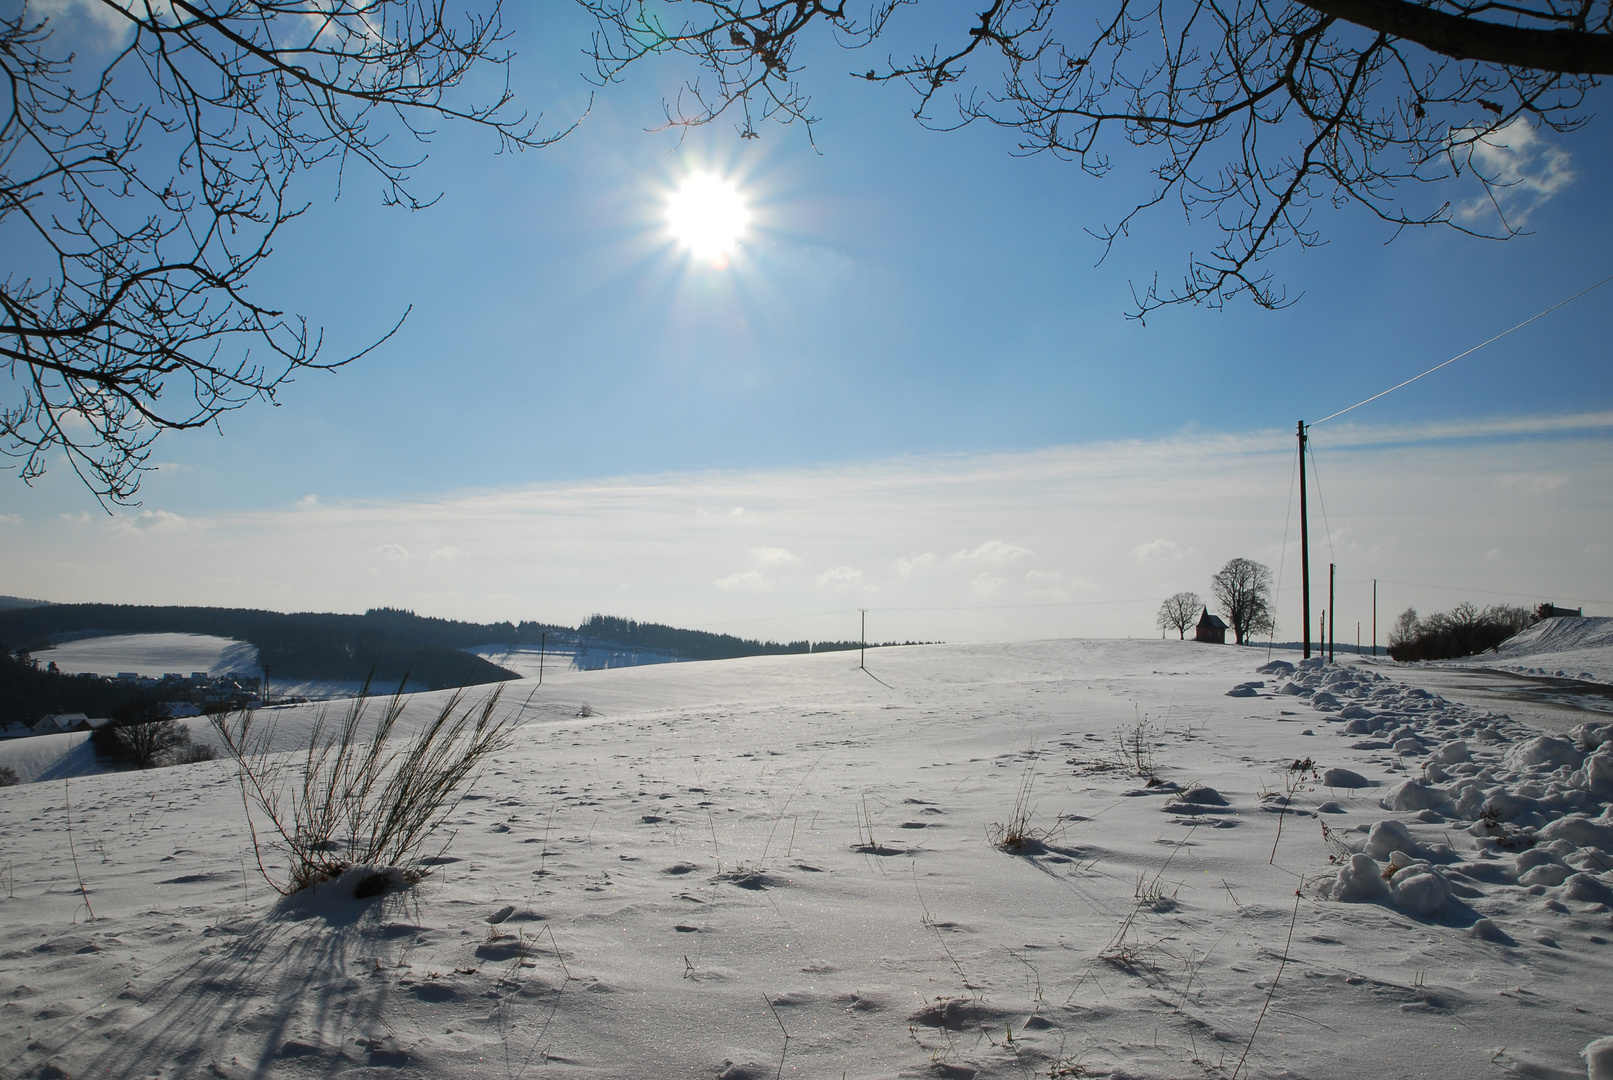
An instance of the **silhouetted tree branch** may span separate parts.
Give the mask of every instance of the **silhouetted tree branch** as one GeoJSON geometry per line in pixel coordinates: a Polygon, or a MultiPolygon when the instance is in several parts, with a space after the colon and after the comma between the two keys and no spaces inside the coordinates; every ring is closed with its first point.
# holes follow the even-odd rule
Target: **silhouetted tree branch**
{"type": "MultiPolygon", "coordinates": [[[[1356,204],[1395,228],[1442,224],[1478,235],[1509,237],[1519,230],[1502,215],[1490,231],[1455,213],[1449,200],[1418,204],[1419,187],[1468,170],[1490,194],[1515,181],[1474,155],[1516,123],[1567,131],[1584,122],[1582,106],[1598,75],[1613,73],[1613,0],[1281,0],[1113,0],[1098,9],[1059,0],[996,0],[940,34],[944,43],[869,67],[858,79],[905,82],[915,94],[914,115],[930,127],[952,127],[979,121],[1011,129],[1022,153],[1051,153],[1101,177],[1121,152],[1151,156],[1152,185],[1130,213],[1093,231],[1108,251],[1140,213],[1169,201],[1220,229],[1221,239],[1208,254],[1192,255],[1178,284],[1149,283],[1134,293],[1136,318],[1169,303],[1222,304],[1241,295],[1271,309],[1291,301],[1262,262],[1279,247],[1320,243],[1311,209],[1356,204]]],[[[851,49],[893,39],[898,12],[907,26],[940,6],[933,0],[698,0],[651,6],[639,0],[579,0],[598,20],[593,54],[601,81],[618,80],[631,65],[656,55],[682,54],[715,80],[705,88],[696,80],[666,110],[670,124],[700,125],[736,111],[741,134],[754,137],[758,120],[813,123],[795,49],[814,30],[851,49]]]]}
{"type": "Polygon", "coordinates": [[[507,62],[497,0],[478,13],[455,14],[446,0],[79,0],[66,24],[27,7],[0,22],[0,240],[6,273],[0,287],[0,362],[12,378],[0,404],[0,445],[26,483],[44,473],[50,451],[59,450],[103,504],[133,499],[154,441],[162,431],[202,427],[255,399],[268,400],[298,370],[338,368],[358,357],[323,358],[317,329],[250,296],[247,287],[279,228],[306,208],[291,196],[295,174],[329,162],[340,177],[354,161],[381,180],[384,201],[416,210],[435,201],[412,190],[409,175],[425,156],[419,147],[440,121],[461,121],[489,130],[502,150],[546,145],[533,122],[511,110],[508,86],[478,103],[458,93],[473,69],[507,62]]]}

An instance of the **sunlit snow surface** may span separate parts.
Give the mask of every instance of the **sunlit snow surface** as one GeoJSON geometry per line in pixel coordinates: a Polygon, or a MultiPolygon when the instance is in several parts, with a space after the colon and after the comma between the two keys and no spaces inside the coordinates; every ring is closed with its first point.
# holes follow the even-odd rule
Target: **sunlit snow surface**
{"type": "MultiPolygon", "coordinates": [[[[421,886],[362,904],[334,889],[284,905],[257,875],[232,769],[218,763],[1,790],[0,1069],[6,1075],[213,1077],[363,1075],[458,1077],[1228,1077],[1249,1048],[1243,1075],[1259,1077],[1585,1077],[1581,1048],[1613,1031],[1613,823],[1606,814],[1613,748],[1555,738],[1350,668],[1258,675],[1263,651],[1175,642],[1064,641],[873,650],[866,673],[845,653],[569,673],[508,686],[504,701],[529,706],[515,745],[456,810],[448,857],[421,886]],[[1026,789],[1036,841],[1012,854],[987,842],[1026,789]],[[1116,746],[1140,727],[1161,784],[1148,788],[1116,746]]],[[[282,737],[306,731],[311,710],[282,710],[282,737]]],[[[444,697],[427,693],[410,707],[417,722],[444,697]]]]}
{"type": "Polygon", "coordinates": [[[211,635],[179,633],[142,633],[109,635],[68,641],[34,654],[40,663],[55,662],[61,671],[72,674],[88,672],[110,677],[122,671],[155,678],[168,673],[187,675],[201,670],[217,676],[238,672],[259,675],[257,649],[249,643],[211,635]]]}
{"type": "Polygon", "coordinates": [[[1449,666],[1494,668],[1528,675],[1551,676],[1613,684],[1613,617],[1559,617],[1543,621],[1504,642],[1495,652],[1443,663],[1449,666]]]}

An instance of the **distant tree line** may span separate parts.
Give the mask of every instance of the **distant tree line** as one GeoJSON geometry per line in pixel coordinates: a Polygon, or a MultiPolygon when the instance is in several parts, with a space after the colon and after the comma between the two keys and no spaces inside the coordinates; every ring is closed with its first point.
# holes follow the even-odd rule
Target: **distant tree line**
{"type": "Polygon", "coordinates": [[[32,722],[49,713],[71,711],[102,717],[150,693],[87,676],[51,675],[10,654],[43,652],[62,634],[193,633],[246,641],[258,649],[259,663],[270,671],[270,684],[283,680],[373,681],[381,689],[407,680],[435,690],[514,679],[517,675],[465,650],[490,645],[534,648],[545,642],[555,649],[601,646],[660,652],[687,661],[859,649],[860,641],[763,641],[595,614],[575,628],[533,621],[482,624],[419,616],[407,609],[379,607],[358,615],[322,613],[281,613],[252,609],[92,604],[53,604],[0,610],[0,642],[6,642],[7,665],[0,673],[0,717],[32,722]]]}
{"type": "Polygon", "coordinates": [[[585,641],[614,644],[636,649],[665,653],[687,660],[723,659],[762,655],[779,655],[852,650],[864,646],[858,641],[808,641],[776,642],[742,638],[732,635],[682,629],[655,623],[646,623],[617,617],[594,614],[577,628],[576,635],[585,641]]]}
{"type": "Polygon", "coordinates": [[[1390,634],[1388,651],[1391,658],[1401,661],[1451,659],[1478,654],[1492,649],[1537,621],[1536,613],[1522,607],[1503,605],[1480,608],[1465,600],[1449,611],[1421,619],[1414,608],[1409,608],[1399,616],[1390,634]]]}

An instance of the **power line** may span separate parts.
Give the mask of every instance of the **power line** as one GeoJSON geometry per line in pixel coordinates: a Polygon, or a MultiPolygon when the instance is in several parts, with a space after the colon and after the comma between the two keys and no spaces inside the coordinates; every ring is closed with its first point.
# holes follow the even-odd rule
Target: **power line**
{"type": "MultiPolygon", "coordinates": [[[[1524,593],[1455,586],[1408,582],[1391,579],[1378,578],[1380,582],[1414,588],[1421,588],[1443,591],[1472,593],[1482,595],[1502,596],[1538,600],[1540,592],[1524,593]]],[[[1613,601],[1592,598],[1574,597],[1580,603],[1613,606],[1613,601]]],[[[1362,578],[1346,582],[1343,584],[1361,584],[1373,579],[1362,578]]],[[[1555,594],[1566,600],[1572,595],[1569,591],[1555,594]]]]}
{"type": "Polygon", "coordinates": [[[1613,275],[1609,275],[1592,285],[1508,329],[1425,371],[1364,400],[1307,425],[1309,427],[1325,422],[1385,396],[1467,356],[1576,300],[1612,280],[1613,275]]]}

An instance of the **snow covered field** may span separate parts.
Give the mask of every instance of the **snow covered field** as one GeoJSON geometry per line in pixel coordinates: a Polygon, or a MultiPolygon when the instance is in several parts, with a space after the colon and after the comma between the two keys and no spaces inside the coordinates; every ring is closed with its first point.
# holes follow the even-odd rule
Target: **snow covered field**
{"type": "MultiPolygon", "coordinates": [[[[564,673],[506,687],[505,703],[528,701],[526,725],[455,814],[453,846],[422,885],[361,903],[335,887],[283,902],[257,877],[234,773],[224,762],[0,790],[0,1075],[147,1076],[750,1077],[1474,1077],[1585,1078],[1585,1045],[1613,1032],[1613,750],[1602,727],[1559,738],[1407,687],[1376,671],[1344,667],[1258,674],[1263,651],[1152,641],[1053,641],[878,650],[867,673],[842,653],[564,673]],[[990,843],[1019,812],[1031,838],[1015,850],[990,843]]],[[[314,712],[277,709],[288,746],[314,712]]],[[[444,696],[424,693],[410,707],[418,719],[444,696]]]]}
{"type": "Polygon", "coordinates": [[[53,661],[61,671],[71,674],[87,672],[109,677],[120,672],[133,672],[142,676],[159,677],[167,673],[189,674],[196,671],[205,671],[216,677],[238,672],[261,676],[256,648],[249,643],[210,635],[179,633],[143,633],[110,635],[67,641],[36,654],[41,665],[53,661]]]}

